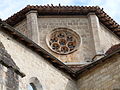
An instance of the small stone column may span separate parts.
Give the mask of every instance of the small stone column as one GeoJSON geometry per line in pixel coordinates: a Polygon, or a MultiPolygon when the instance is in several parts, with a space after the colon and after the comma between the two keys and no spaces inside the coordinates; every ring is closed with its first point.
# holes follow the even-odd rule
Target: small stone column
{"type": "Polygon", "coordinates": [[[32,10],[30,11],[26,14],[27,20],[27,28],[30,33],[30,35],[28,37],[36,43],[39,44],[39,31],[38,26],[37,15],[37,11],[36,10],[32,10]]]}
{"type": "Polygon", "coordinates": [[[96,17],[95,13],[89,13],[88,16],[89,21],[90,25],[90,29],[92,30],[94,43],[95,49],[96,54],[99,54],[104,53],[102,51],[100,39],[99,32],[100,28],[101,30],[99,20],[97,16],[96,17]]]}

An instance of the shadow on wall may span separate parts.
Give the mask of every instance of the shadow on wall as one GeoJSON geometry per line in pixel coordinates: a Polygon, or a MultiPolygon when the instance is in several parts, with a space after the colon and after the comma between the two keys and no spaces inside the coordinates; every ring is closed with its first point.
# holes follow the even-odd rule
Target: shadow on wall
{"type": "Polygon", "coordinates": [[[5,49],[5,48],[2,43],[1,41],[0,44],[0,86],[1,84],[0,90],[4,90],[4,88],[1,87],[5,87],[6,89],[5,90],[18,90],[19,84],[18,74],[15,73],[13,69],[13,68],[15,68],[18,70],[19,70],[19,69],[12,58],[11,57],[7,52],[5,49]],[[12,69],[11,67],[12,67],[13,67],[12,69]]]}
{"type": "Polygon", "coordinates": [[[32,77],[31,79],[30,77],[28,88],[28,90],[43,90],[42,86],[38,79],[36,77],[32,77]]]}

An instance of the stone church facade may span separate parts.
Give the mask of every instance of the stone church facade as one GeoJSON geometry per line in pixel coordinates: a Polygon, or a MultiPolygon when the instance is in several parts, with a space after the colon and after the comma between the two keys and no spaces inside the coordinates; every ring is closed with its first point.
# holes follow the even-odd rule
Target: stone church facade
{"type": "Polygon", "coordinates": [[[23,9],[15,14],[4,21],[0,20],[0,90],[31,90],[30,87],[34,90],[120,90],[120,44],[119,46],[120,40],[120,26],[100,8],[97,6],[88,7],[86,6],[56,6],[50,5],[52,6],[46,5],[48,6],[28,6],[23,9]]]}

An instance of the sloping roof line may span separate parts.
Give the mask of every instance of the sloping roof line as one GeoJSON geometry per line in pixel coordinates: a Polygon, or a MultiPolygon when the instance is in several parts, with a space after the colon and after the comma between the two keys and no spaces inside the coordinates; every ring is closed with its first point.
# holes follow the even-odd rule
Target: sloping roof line
{"type": "Polygon", "coordinates": [[[112,46],[110,46],[112,47],[108,49],[105,54],[108,55],[112,53],[114,52],[112,51],[115,51],[119,49],[120,49],[120,43],[112,46]]]}
{"type": "Polygon", "coordinates": [[[108,59],[106,58],[108,58],[119,52],[120,52],[120,48],[117,49],[111,48],[108,52],[106,56],[96,61],[92,62],[92,63],[85,66],[81,68],[80,69],[80,70],[76,72],[71,69],[55,57],[45,50],[31,40],[29,39],[25,36],[20,33],[12,27],[5,22],[1,21],[0,22],[0,27],[4,28],[3,32],[4,32],[6,33],[19,42],[23,44],[29,48],[34,51],[38,54],[44,58],[54,66],[60,70],[63,71],[72,77],[73,79],[77,80],[81,74],[87,71],[88,71],[93,68],[99,64],[100,64],[105,61],[108,59]],[[111,51],[112,49],[112,53],[111,51]],[[109,52],[110,50],[110,54],[109,52]]]}
{"type": "Polygon", "coordinates": [[[0,27],[5,29],[2,31],[6,33],[9,35],[13,38],[26,46],[31,49],[44,58],[54,66],[59,69],[70,75],[73,79],[74,78],[77,77],[75,75],[75,71],[74,71],[68,67],[55,57],[45,50],[31,40],[29,39],[25,36],[20,33],[12,27],[5,22],[1,21],[0,22],[0,27]]]}
{"type": "Polygon", "coordinates": [[[106,56],[96,61],[92,62],[92,63],[85,66],[83,68],[76,72],[76,79],[79,79],[82,74],[92,69],[92,68],[95,68],[97,65],[99,65],[105,62],[106,61],[108,60],[108,58],[112,57],[114,55],[118,53],[120,54],[120,44],[117,45],[115,45],[112,47],[107,51],[106,56]],[[119,45],[119,47],[118,46],[119,45]],[[117,48],[116,48],[117,47],[117,48]],[[118,49],[117,48],[118,48],[118,49]]]}
{"type": "Polygon", "coordinates": [[[31,6],[29,5],[27,6],[23,9],[7,19],[8,20],[4,20],[10,25],[13,26],[17,24],[19,22],[26,18],[26,13],[30,11],[31,10],[36,10],[38,13],[38,15],[86,15],[91,12],[96,14],[98,17],[101,23],[105,24],[104,25],[118,36],[120,37],[120,25],[114,21],[111,17],[104,12],[103,9],[99,8],[101,7],[95,6],[64,6],[58,5],[60,6],[55,6],[51,5],[43,6],[39,5],[41,6],[35,5],[37,6],[31,6]]]}

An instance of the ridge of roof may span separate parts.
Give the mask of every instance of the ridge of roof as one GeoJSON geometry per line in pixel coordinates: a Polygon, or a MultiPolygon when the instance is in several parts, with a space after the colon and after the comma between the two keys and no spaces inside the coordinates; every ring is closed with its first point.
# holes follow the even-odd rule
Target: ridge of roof
{"type": "MultiPolygon", "coordinates": [[[[55,67],[71,76],[72,78],[76,80],[79,79],[81,74],[87,71],[88,71],[93,68],[99,64],[100,64],[105,61],[106,61],[106,59],[114,55],[115,55],[115,54],[120,52],[119,44],[117,45],[118,49],[114,48],[116,49],[111,49],[114,51],[107,54],[107,55],[100,59],[91,63],[91,64],[86,65],[81,68],[79,69],[81,70],[75,71],[74,71],[67,66],[55,57],[41,47],[35,43],[31,40],[27,38],[27,37],[20,33],[12,27],[5,22],[3,22],[0,18],[0,27],[5,29],[6,30],[1,30],[6,33],[16,40],[24,45],[38,54],[44,58],[49,62],[55,67]]],[[[20,73],[17,71],[16,71],[16,72],[20,73]]]]}
{"type": "Polygon", "coordinates": [[[54,6],[53,4],[49,5],[50,4],[46,5],[42,5],[44,6],[40,5],[38,6],[37,4],[36,6],[30,5],[32,6],[28,5],[24,8],[18,12],[16,13],[12,16],[5,20],[9,25],[13,26],[17,24],[19,22],[26,18],[26,13],[30,11],[31,10],[36,10],[38,13],[38,15],[86,15],[91,12],[96,14],[98,17],[101,23],[102,23],[109,29],[119,37],[120,37],[120,25],[116,22],[108,15],[103,11],[103,8],[101,8],[98,6],[61,6],[59,3],[59,6],[54,6]]]}

